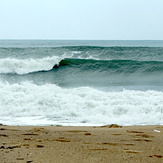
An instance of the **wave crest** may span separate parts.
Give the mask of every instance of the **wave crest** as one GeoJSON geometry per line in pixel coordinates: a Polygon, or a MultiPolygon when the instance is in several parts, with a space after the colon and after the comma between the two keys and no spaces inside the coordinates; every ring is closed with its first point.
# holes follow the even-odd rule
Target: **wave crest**
{"type": "Polygon", "coordinates": [[[10,73],[14,73],[22,75],[22,74],[26,74],[34,72],[43,71],[48,71],[52,69],[54,65],[60,64],[59,63],[62,59],[63,58],[52,56],[54,57],[49,57],[38,59],[24,59],[8,58],[0,59],[0,67],[1,67],[0,71],[1,75],[3,73],[5,74],[10,73]]]}

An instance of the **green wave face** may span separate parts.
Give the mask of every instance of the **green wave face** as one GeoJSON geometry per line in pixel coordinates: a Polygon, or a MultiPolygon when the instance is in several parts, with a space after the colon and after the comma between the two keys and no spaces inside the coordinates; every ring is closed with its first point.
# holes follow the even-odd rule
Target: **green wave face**
{"type": "Polygon", "coordinates": [[[66,66],[67,68],[71,68],[73,72],[73,68],[75,69],[79,69],[82,71],[93,71],[102,72],[106,71],[112,73],[146,73],[163,72],[163,62],[159,61],[143,61],[125,60],[101,60],[83,59],[64,59],[60,61],[59,66],[61,67],[66,66]]]}

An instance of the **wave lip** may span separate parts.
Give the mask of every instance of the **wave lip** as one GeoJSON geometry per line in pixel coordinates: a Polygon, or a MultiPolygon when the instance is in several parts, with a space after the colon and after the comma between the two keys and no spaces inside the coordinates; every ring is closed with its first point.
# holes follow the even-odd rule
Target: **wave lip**
{"type": "Polygon", "coordinates": [[[38,59],[29,58],[31,59],[24,59],[8,58],[0,59],[0,68],[1,66],[0,73],[3,74],[8,74],[10,73],[17,74],[21,75],[30,73],[34,72],[43,71],[48,71],[52,69],[54,65],[60,64],[59,63],[62,59],[63,58],[52,56],[54,57],[49,57],[38,59]]]}

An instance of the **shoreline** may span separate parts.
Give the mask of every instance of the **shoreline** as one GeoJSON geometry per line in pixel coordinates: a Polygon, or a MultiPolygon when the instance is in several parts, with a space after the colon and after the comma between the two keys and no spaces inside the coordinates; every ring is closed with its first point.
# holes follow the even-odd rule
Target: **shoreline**
{"type": "Polygon", "coordinates": [[[106,162],[120,163],[118,162],[151,163],[155,162],[160,163],[163,161],[163,125],[154,125],[132,126],[120,126],[116,125],[96,126],[52,126],[14,126],[0,125],[0,163],[6,163],[16,162],[22,163],[26,162],[27,163],[65,163],[71,163],[81,162],[83,163],[106,162]]]}

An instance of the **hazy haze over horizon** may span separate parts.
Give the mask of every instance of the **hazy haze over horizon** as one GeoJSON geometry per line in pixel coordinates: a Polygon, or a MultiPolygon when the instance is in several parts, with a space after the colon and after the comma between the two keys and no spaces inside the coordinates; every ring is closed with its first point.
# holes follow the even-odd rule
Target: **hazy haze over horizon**
{"type": "Polygon", "coordinates": [[[113,0],[59,0],[13,0],[2,0],[0,3],[0,18],[1,22],[0,29],[0,39],[63,39],[98,40],[163,40],[163,23],[162,19],[163,13],[163,0],[113,0]]]}

